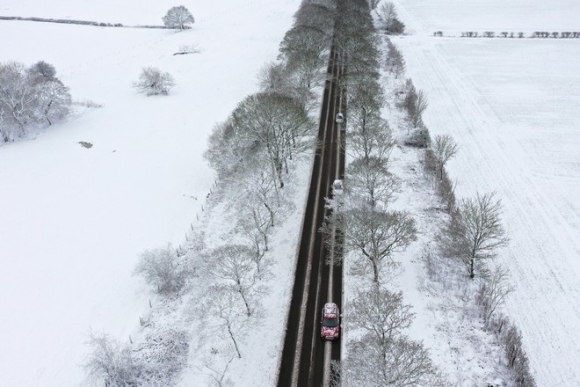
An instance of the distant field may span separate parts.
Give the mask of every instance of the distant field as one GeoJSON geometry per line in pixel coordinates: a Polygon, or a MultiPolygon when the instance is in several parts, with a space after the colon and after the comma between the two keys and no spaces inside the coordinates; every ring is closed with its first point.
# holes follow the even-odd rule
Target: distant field
{"type": "Polygon", "coordinates": [[[580,151],[580,130],[578,123],[580,116],[580,75],[577,64],[580,57],[580,39],[464,39],[431,37],[433,30],[453,31],[474,30],[558,31],[580,27],[580,3],[573,1],[544,2],[540,1],[436,1],[400,0],[400,17],[408,25],[411,35],[393,40],[402,49],[407,61],[407,76],[429,95],[429,106],[424,118],[432,134],[452,134],[461,146],[458,156],[449,163],[449,173],[456,180],[459,197],[473,196],[477,192],[497,191],[505,207],[504,219],[511,238],[510,246],[502,252],[499,262],[510,269],[517,291],[509,300],[507,311],[523,331],[525,344],[539,386],[576,386],[580,377],[580,259],[580,151]]]}

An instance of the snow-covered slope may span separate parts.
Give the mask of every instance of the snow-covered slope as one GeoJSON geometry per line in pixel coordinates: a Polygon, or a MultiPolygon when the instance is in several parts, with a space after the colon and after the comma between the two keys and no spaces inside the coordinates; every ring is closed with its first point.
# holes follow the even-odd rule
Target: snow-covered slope
{"type": "MultiPolygon", "coordinates": [[[[120,28],[103,28],[30,22],[0,21],[0,61],[16,60],[29,65],[41,59],[54,65],[61,80],[70,88],[74,100],[89,99],[104,106],[97,109],[78,109],[68,120],[31,140],[0,146],[0,289],[0,386],[77,386],[84,377],[81,367],[87,350],[83,343],[89,330],[104,331],[124,341],[139,328],[139,317],[148,306],[149,291],[131,273],[140,251],[168,243],[181,244],[214,181],[214,175],[202,158],[208,134],[216,122],[223,120],[241,98],[256,90],[255,74],[265,62],[275,59],[279,42],[290,25],[299,1],[240,0],[235,2],[191,1],[185,4],[197,20],[194,28],[185,32],[120,28]],[[155,66],[174,75],[177,85],[167,97],[144,97],[130,87],[143,66],[155,66]],[[182,44],[198,44],[201,54],[172,56],[182,44]],[[89,150],[78,145],[79,140],[94,144],[89,150]]],[[[4,1],[0,6],[0,15],[69,18],[128,24],[161,24],[161,18],[171,5],[150,1],[100,1],[55,0],[49,4],[35,0],[4,1]]]]}
{"type": "Polygon", "coordinates": [[[393,40],[402,50],[407,62],[407,74],[419,88],[427,92],[430,105],[423,118],[432,135],[451,134],[461,146],[459,154],[449,163],[448,172],[456,180],[458,197],[472,197],[477,192],[497,191],[505,207],[504,219],[512,242],[500,255],[499,262],[510,269],[517,290],[508,301],[506,311],[521,329],[538,386],[577,386],[580,380],[580,259],[580,153],[576,147],[579,143],[580,81],[576,63],[580,53],[580,39],[475,39],[452,37],[434,38],[432,32],[442,30],[445,36],[456,35],[463,31],[524,31],[528,37],[533,31],[573,31],[580,17],[580,4],[572,1],[543,2],[455,1],[443,0],[426,3],[418,0],[397,0],[400,18],[407,24],[410,35],[393,40]]]}

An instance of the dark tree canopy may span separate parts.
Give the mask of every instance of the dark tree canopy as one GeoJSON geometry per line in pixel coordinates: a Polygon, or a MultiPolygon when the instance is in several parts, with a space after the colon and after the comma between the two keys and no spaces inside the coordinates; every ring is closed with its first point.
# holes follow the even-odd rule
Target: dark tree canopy
{"type": "Polygon", "coordinates": [[[52,78],[56,76],[56,70],[54,66],[44,61],[39,61],[30,67],[30,72],[34,74],[37,74],[43,77],[48,78],[52,78]]]}

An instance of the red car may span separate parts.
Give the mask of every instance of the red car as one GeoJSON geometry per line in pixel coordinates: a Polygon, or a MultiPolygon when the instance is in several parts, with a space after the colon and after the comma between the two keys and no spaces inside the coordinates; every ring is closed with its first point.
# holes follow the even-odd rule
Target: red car
{"type": "Polygon", "coordinates": [[[340,330],[340,315],[338,306],[334,303],[326,303],[322,311],[321,330],[321,338],[325,340],[335,340],[339,338],[340,330]]]}

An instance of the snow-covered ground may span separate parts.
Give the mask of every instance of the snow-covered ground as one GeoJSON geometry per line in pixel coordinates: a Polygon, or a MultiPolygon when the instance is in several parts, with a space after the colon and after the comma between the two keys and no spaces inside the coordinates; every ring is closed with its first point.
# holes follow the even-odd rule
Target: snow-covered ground
{"type": "MultiPolygon", "coordinates": [[[[4,386],[74,386],[83,380],[82,364],[88,348],[84,345],[89,329],[106,332],[125,342],[139,330],[139,318],[148,308],[149,291],[131,273],[139,253],[146,248],[182,243],[216,177],[202,158],[207,136],[216,122],[223,120],[241,99],[257,89],[255,75],[264,63],[276,59],[278,45],[300,1],[239,0],[235,2],[191,1],[185,4],[197,20],[193,29],[181,33],[159,30],[107,28],[0,20],[0,61],[19,61],[29,65],[41,59],[56,66],[57,74],[76,100],[91,100],[104,106],[96,109],[79,109],[67,119],[34,139],[0,146],[0,201],[3,205],[0,217],[0,384],[4,386]],[[177,85],[168,97],[144,97],[130,87],[143,66],[155,66],[174,75],[177,85]],[[198,44],[201,54],[172,56],[182,44],[198,44]],[[78,145],[79,140],[94,144],[89,150],[78,145]]],[[[0,15],[66,18],[128,24],[159,24],[170,5],[152,1],[99,1],[55,0],[49,4],[35,0],[4,1],[0,6],[0,15]]]]}
{"type": "Polygon", "coordinates": [[[441,1],[398,0],[397,4],[400,18],[406,25],[410,35],[392,39],[403,51],[407,64],[407,75],[429,96],[429,106],[423,118],[432,135],[451,134],[461,146],[460,153],[447,165],[450,176],[457,181],[457,197],[472,197],[478,192],[496,191],[505,208],[503,218],[512,242],[501,252],[498,262],[510,269],[516,291],[507,302],[506,312],[522,330],[525,345],[538,386],[577,386],[580,380],[580,237],[580,153],[576,147],[580,142],[578,122],[580,107],[580,76],[577,70],[577,60],[580,55],[580,39],[475,39],[451,37],[434,38],[433,31],[442,31],[445,36],[459,35],[463,31],[523,31],[528,36],[534,31],[576,31],[580,17],[580,2],[565,0],[547,3],[542,1],[441,1]]]}
{"type": "MultiPolygon", "coordinates": [[[[240,0],[215,2],[191,1],[185,4],[197,19],[193,29],[182,33],[158,30],[103,28],[0,20],[0,48],[0,61],[17,60],[29,65],[40,60],[53,64],[75,100],[92,100],[104,106],[97,109],[78,109],[68,120],[33,139],[0,147],[0,306],[0,386],[77,386],[83,379],[82,365],[87,349],[84,343],[89,329],[106,332],[125,342],[140,331],[139,317],[147,313],[150,291],[130,275],[140,251],[170,242],[179,245],[195,220],[216,177],[201,157],[213,124],[226,118],[238,101],[256,89],[255,75],[262,65],[276,57],[278,45],[301,1],[240,0]],[[147,98],[130,87],[143,66],[155,66],[174,75],[177,85],[168,97],[147,98]],[[182,44],[198,44],[203,51],[196,55],[172,56],[182,44]],[[91,150],[79,146],[79,140],[93,143],[91,150]]],[[[411,35],[392,40],[401,48],[407,62],[407,76],[429,95],[429,108],[423,117],[432,134],[452,134],[462,149],[447,167],[457,184],[458,197],[471,197],[477,192],[497,191],[505,206],[504,220],[512,240],[498,261],[510,268],[517,291],[509,298],[506,311],[520,327],[538,386],[577,386],[580,375],[580,295],[578,288],[580,273],[580,168],[578,119],[580,79],[577,70],[580,39],[456,39],[464,31],[526,32],[578,30],[580,3],[574,0],[520,0],[507,2],[498,0],[397,0],[399,14],[411,35]],[[443,31],[445,38],[433,38],[433,31],[443,31]]],[[[159,24],[169,6],[151,0],[103,1],[55,0],[49,3],[36,0],[8,0],[0,4],[0,15],[69,18],[130,25],[159,24]]],[[[440,337],[453,337],[453,329],[441,334],[428,320],[442,319],[418,314],[432,306],[417,294],[411,269],[404,276],[405,296],[418,313],[414,334],[425,337],[426,345],[441,348],[437,356],[458,356],[462,342],[442,343],[440,337]]],[[[248,376],[235,384],[262,385],[274,382],[276,351],[272,346],[258,355],[262,338],[248,335],[246,350],[254,355],[232,366],[231,372],[248,376]]],[[[284,232],[273,239],[272,251],[288,253],[294,244],[289,230],[301,223],[298,215],[285,224],[284,232]]],[[[403,206],[428,205],[433,198],[415,186],[416,176],[405,185],[416,194],[401,197],[403,206]]],[[[413,176],[413,155],[397,150],[393,155],[396,174],[413,176]]],[[[205,381],[192,367],[183,378],[183,386],[205,381]]],[[[265,325],[285,322],[285,313],[263,320],[265,325]]],[[[417,260],[421,246],[419,241],[405,255],[417,260]]],[[[474,375],[465,359],[456,366],[465,368],[465,381],[474,375]]],[[[421,225],[430,223],[430,214],[417,212],[421,225]]],[[[265,307],[281,308],[269,298],[265,307]]],[[[207,225],[220,226],[214,218],[207,225]]]]}

